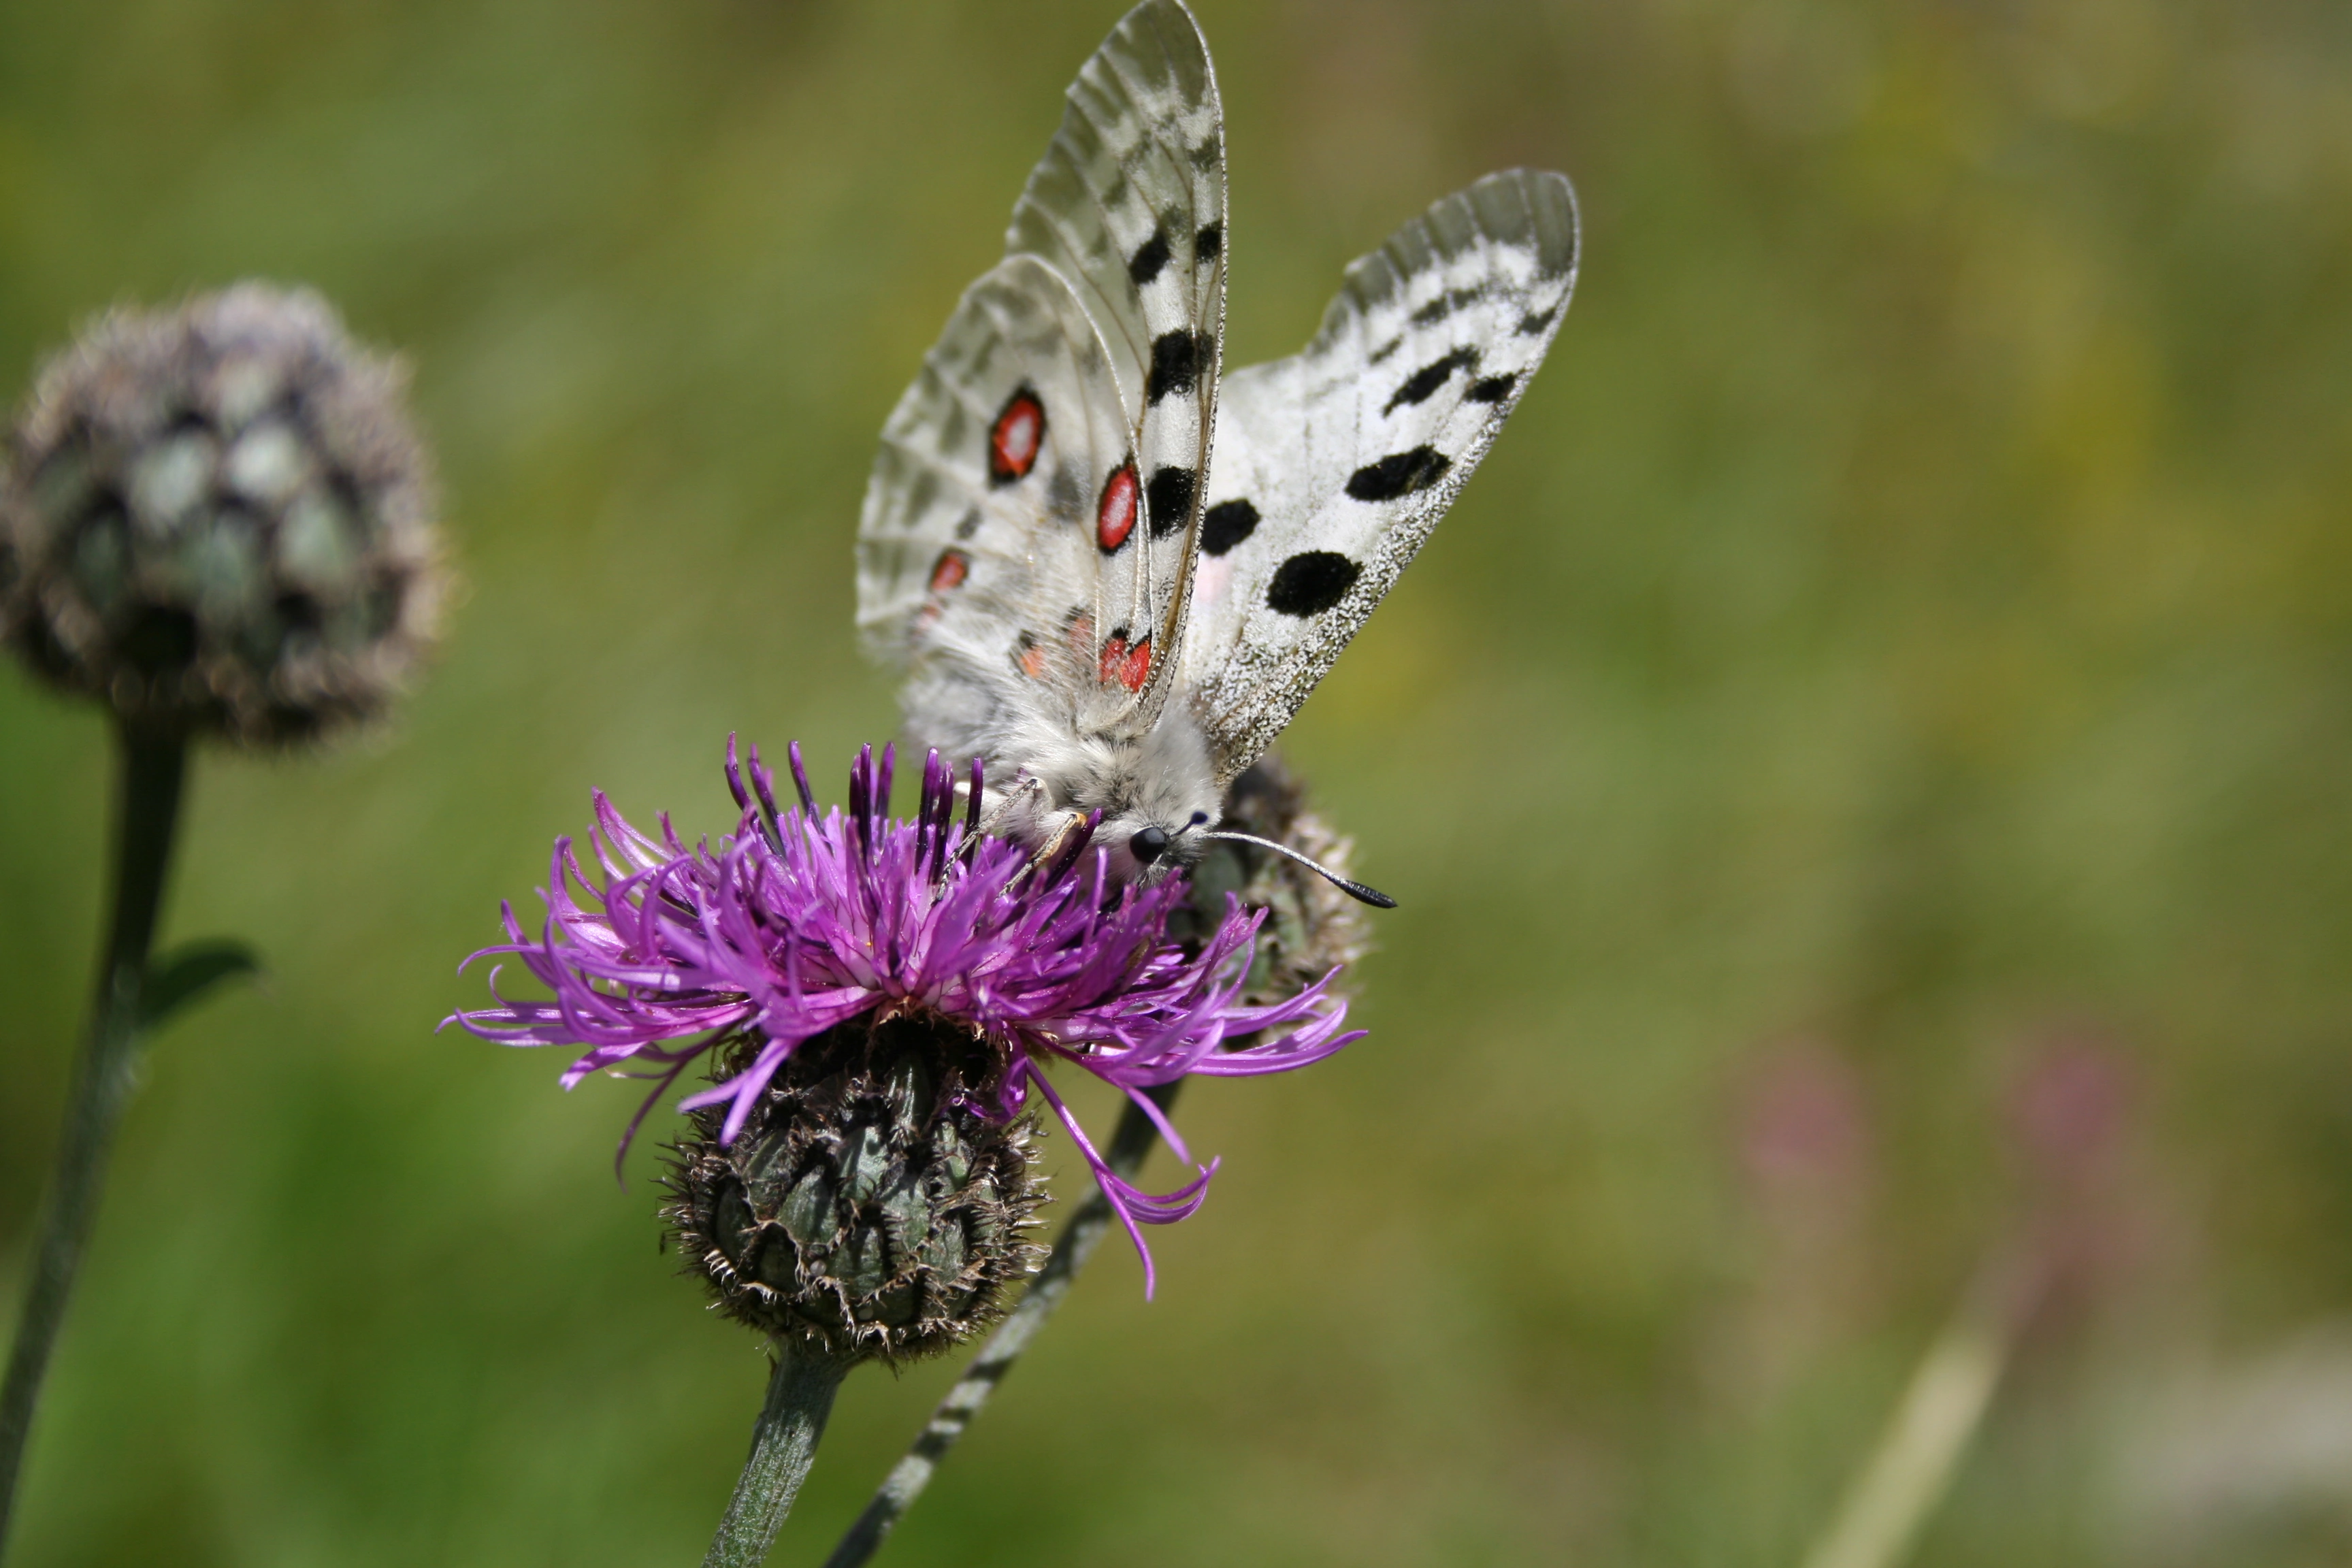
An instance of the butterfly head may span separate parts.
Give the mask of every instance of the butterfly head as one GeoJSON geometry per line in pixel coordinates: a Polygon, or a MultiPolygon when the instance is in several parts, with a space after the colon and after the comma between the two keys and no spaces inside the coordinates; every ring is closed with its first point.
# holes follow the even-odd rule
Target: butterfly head
{"type": "Polygon", "coordinates": [[[1024,796],[1010,803],[995,830],[1040,847],[1052,842],[1072,818],[1102,813],[1093,842],[1109,851],[1111,874],[1124,881],[1151,880],[1195,862],[1206,847],[1206,832],[1217,822],[1220,799],[1205,744],[1195,726],[1172,704],[1151,728],[1138,735],[1073,736],[1043,731],[1025,738],[1028,758],[1021,771],[1026,787],[1024,796]]]}
{"type": "Polygon", "coordinates": [[[1149,875],[1154,868],[1188,865],[1196,860],[1207,843],[1202,830],[1212,825],[1208,812],[1196,809],[1183,824],[1171,827],[1150,820],[1127,834],[1125,855],[1135,863],[1138,877],[1149,875]]]}

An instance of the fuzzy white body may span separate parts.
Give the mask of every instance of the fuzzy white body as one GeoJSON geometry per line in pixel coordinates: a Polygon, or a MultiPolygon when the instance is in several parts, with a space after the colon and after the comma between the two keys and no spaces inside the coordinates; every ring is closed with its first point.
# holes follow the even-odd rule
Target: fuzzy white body
{"type": "MultiPolygon", "coordinates": [[[[986,789],[982,818],[991,830],[1041,848],[1055,841],[1073,820],[1101,811],[1096,841],[1114,850],[1114,871],[1128,878],[1144,875],[1150,865],[1127,852],[1133,834],[1155,826],[1167,835],[1171,847],[1154,861],[1188,865],[1201,851],[1201,832],[1218,821],[1222,789],[1207,739],[1183,702],[1166,703],[1153,725],[1139,733],[1089,731],[1075,705],[1034,689],[1035,680],[1019,674],[991,639],[975,647],[944,626],[919,656],[905,691],[910,744],[956,759],[982,758],[986,789]]],[[[1075,692],[1075,680],[1056,680],[1053,688],[1075,692]]]]}
{"type": "Polygon", "coordinates": [[[1053,843],[1076,820],[1102,812],[1095,840],[1111,850],[1113,874],[1130,880],[1153,876],[1196,860],[1220,817],[1221,796],[1205,742],[1187,716],[1172,705],[1150,731],[1133,741],[1050,733],[1050,727],[1013,737],[1013,753],[1025,759],[993,812],[983,806],[992,829],[1039,847],[1053,843]],[[1166,837],[1166,847],[1146,857],[1129,847],[1136,834],[1156,827],[1166,837]]]}

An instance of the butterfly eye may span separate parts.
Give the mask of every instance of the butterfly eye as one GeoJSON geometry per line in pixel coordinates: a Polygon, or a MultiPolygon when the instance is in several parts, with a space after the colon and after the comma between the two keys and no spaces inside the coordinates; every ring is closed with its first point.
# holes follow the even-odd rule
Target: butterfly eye
{"type": "Polygon", "coordinates": [[[1133,833],[1128,842],[1129,850],[1139,865],[1150,866],[1167,851],[1170,840],[1167,831],[1157,825],[1149,825],[1133,833]]]}

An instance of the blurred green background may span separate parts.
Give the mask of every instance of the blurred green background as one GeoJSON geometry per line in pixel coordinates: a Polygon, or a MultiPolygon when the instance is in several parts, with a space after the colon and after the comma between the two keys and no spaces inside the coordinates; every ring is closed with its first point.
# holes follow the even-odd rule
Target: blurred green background
{"type": "MultiPolygon", "coordinates": [[[[1563,168],[1585,204],[1583,279],[1549,365],[1459,507],[1285,742],[1375,882],[1402,899],[1360,975],[1369,1040],[1307,1073],[1189,1091],[1185,1129],[1226,1164],[1201,1216],[1159,1236],[1159,1300],[1115,1243],[887,1552],[896,1563],[1794,1564],[1983,1260],[2030,1255],[2059,1276],[1917,1562],[2317,1564],[2352,1550],[2352,10],[2326,3],[1200,0],[1230,121],[1233,363],[1303,342],[1346,261],[1435,197],[1498,165],[1563,168]]],[[[631,815],[723,831],[722,739],[803,740],[835,798],[853,746],[895,729],[891,691],[855,654],[849,543],[876,430],[1002,225],[1111,5],[14,0],[0,2],[0,363],[11,390],[91,311],[256,275],[321,287],[365,337],[409,354],[470,589],[440,666],[390,732],[319,761],[202,757],[166,934],[241,933],[273,972],[157,1042],[35,1441],[16,1563],[587,1564],[695,1561],[730,1489],[761,1389],[761,1352],[657,1253],[648,1138],[616,1191],[608,1161],[630,1094],[432,1026],[482,989],[452,973],[604,785],[631,815]]],[[[106,743],[99,718],[0,675],[0,1299],[13,1306],[94,950],[106,743]]],[[[949,1363],[855,1377],[778,1563],[814,1563],[954,1373],[949,1363]]]]}

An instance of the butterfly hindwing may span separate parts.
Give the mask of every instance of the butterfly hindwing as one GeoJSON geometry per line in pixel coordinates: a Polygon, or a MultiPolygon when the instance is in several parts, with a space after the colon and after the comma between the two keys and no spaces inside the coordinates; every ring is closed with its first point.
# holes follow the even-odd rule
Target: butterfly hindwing
{"type": "Polygon", "coordinates": [[[1014,713],[1051,714],[1070,724],[1093,689],[1094,499],[1129,458],[1131,437],[1111,356],[1063,276],[1030,256],[1009,258],[971,285],[885,427],[862,518],[858,542],[860,624],[877,654],[909,669],[908,700],[924,730],[964,754],[991,752],[1014,713]]]}
{"type": "Polygon", "coordinates": [[[1184,676],[1223,783],[1238,775],[1280,732],[1451,505],[1543,359],[1572,290],[1578,247],[1576,206],[1569,181],[1555,174],[1510,170],[1443,199],[1351,267],[1316,337],[1298,356],[1235,372],[1223,384],[1184,654],[1184,676]]]}
{"type": "Polygon", "coordinates": [[[1061,125],[1016,205],[1007,237],[1007,255],[1033,255],[1066,277],[1098,330],[1125,396],[1122,411],[1133,434],[1131,461],[1090,498],[1097,566],[1095,605],[1097,681],[1081,720],[1090,731],[1139,733],[1155,721],[1175,671],[1186,606],[1192,532],[1202,504],[1216,394],[1223,310],[1225,190],[1221,107],[1207,49],[1191,16],[1177,0],[1146,0],[1123,19],[1072,83],[1061,125]]]}

